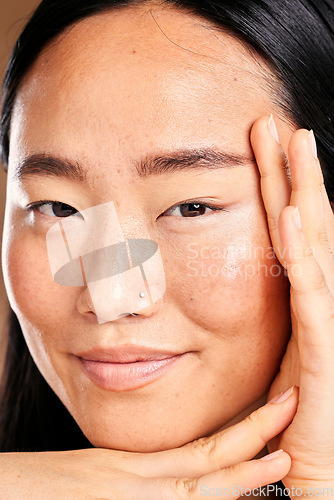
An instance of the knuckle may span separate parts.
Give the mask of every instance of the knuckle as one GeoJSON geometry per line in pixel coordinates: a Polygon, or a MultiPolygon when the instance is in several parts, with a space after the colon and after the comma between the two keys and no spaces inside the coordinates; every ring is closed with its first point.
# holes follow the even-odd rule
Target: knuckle
{"type": "Polygon", "coordinates": [[[180,478],[182,479],[177,479],[175,482],[175,492],[178,498],[183,499],[188,499],[191,494],[195,493],[198,485],[198,479],[180,478]]]}
{"type": "Polygon", "coordinates": [[[329,251],[331,250],[328,233],[326,229],[327,228],[323,228],[319,231],[318,232],[318,238],[319,242],[325,246],[329,251]]]}
{"type": "Polygon", "coordinates": [[[321,271],[316,270],[310,277],[310,284],[313,291],[318,292],[325,290],[327,290],[327,284],[324,276],[321,271]]]}
{"type": "Polygon", "coordinates": [[[254,435],[256,435],[258,440],[265,446],[267,442],[267,440],[264,435],[263,433],[266,428],[266,423],[264,419],[265,418],[261,418],[262,416],[261,407],[260,409],[255,411],[250,414],[245,418],[244,423],[254,435]]]}
{"type": "Polygon", "coordinates": [[[278,217],[275,215],[274,215],[267,213],[268,227],[271,232],[272,232],[278,229],[278,217]]]}
{"type": "MultiPolygon", "coordinates": [[[[205,460],[207,461],[209,457],[211,463],[215,462],[215,458],[217,455],[218,439],[217,435],[209,437],[204,437],[194,442],[191,447],[192,453],[196,459],[205,460]]],[[[219,466],[219,464],[215,464],[219,466]]]]}
{"type": "Polygon", "coordinates": [[[258,411],[256,410],[248,415],[245,419],[244,421],[247,426],[253,427],[257,427],[260,419],[259,416],[258,411]]]}
{"type": "Polygon", "coordinates": [[[310,247],[308,246],[304,248],[302,254],[302,258],[304,258],[306,260],[311,260],[311,261],[315,259],[315,251],[313,247],[310,247]]]}

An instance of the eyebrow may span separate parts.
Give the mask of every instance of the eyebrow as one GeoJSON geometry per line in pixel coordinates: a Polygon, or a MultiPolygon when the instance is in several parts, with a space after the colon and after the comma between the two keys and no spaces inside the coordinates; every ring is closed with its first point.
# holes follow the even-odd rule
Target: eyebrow
{"type": "Polygon", "coordinates": [[[84,170],[78,162],[72,162],[66,159],[56,157],[52,155],[42,154],[32,154],[23,160],[16,169],[14,175],[14,179],[21,179],[28,178],[31,176],[45,176],[66,177],[83,183],[86,179],[86,175],[84,170]]]}
{"type": "MultiPolygon", "coordinates": [[[[139,161],[132,161],[139,177],[146,177],[154,175],[163,175],[185,170],[189,171],[199,169],[215,170],[230,167],[235,167],[247,165],[254,163],[254,156],[250,157],[242,154],[231,153],[219,150],[215,148],[198,148],[200,149],[178,150],[161,155],[148,155],[139,161]]],[[[15,179],[23,179],[32,176],[45,176],[66,177],[74,181],[84,182],[87,177],[85,170],[78,161],[72,161],[51,155],[45,154],[33,154],[25,158],[17,168],[15,172],[15,179]]]]}

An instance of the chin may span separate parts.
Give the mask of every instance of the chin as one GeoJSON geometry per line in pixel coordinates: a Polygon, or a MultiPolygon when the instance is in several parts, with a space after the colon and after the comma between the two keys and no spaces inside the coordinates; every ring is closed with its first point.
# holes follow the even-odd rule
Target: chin
{"type": "Polygon", "coordinates": [[[87,438],[95,448],[106,448],[112,450],[117,450],[141,453],[150,453],[167,450],[178,447],[200,438],[207,434],[200,431],[200,429],[194,430],[189,424],[189,419],[187,419],[188,427],[185,432],[180,432],[180,429],[159,427],[155,430],[150,429],[149,424],[147,429],[136,432],[133,428],[119,430],[119,433],[115,430],[106,432],[103,429],[96,431],[96,428],[84,433],[87,438]]]}

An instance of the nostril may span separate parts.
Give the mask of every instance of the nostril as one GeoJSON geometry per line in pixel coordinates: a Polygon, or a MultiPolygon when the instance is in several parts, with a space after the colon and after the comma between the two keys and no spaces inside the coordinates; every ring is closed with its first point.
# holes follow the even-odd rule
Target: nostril
{"type": "Polygon", "coordinates": [[[132,313],[128,312],[130,313],[124,313],[119,315],[118,318],[124,317],[129,315],[136,316],[138,315],[136,313],[132,313]]]}

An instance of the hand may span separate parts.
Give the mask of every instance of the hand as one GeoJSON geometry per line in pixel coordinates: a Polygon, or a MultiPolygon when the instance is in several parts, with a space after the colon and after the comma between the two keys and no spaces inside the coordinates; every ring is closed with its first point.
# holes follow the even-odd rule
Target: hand
{"type": "Polygon", "coordinates": [[[262,195],[267,215],[270,234],[274,249],[282,265],[286,268],[291,287],[290,297],[292,332],[279,372],[270,389],[269,396],[294,384],[299,386],[299,406],[293,422],[281,435],[270,443],[269,449],[282,448],[289,453],[292,460],[291,468],[283,481],[287,488],[300,488],[305,495],[309,488],[334,488],[334,295],[334,217],[325,188],[313,138],[309,131],[300,129],[292,134],[286,153],[289,163],[291,175],[291,186],[284,168],[285,160],[282,147],[270,136],[268,125],[269,117],[262,117],[252,126],[251,141],[260,173],[262,195]]]}
{"type": "Polygon", "coordinates": [[[269,460],[249,460],[261,450],[269,440],[288,426],[296,412],[299,391],[295,388],[285,395],[286,400],[268,404],[253,413],[243,421],[210,437],[203,438],[175,449],[151,453],[134,453],[96,448],[92,449],[60,452],[26,453],[0,453],[0,468],[1,474],[0,497],[9,500],[15,499],[52,500],[94,499],[135,500],[142,497],[146,500],[201,499],[211,489],[226,488],[224,497],[236,499],[243,493],[237,494],[235,487],[253,489],[279,480],[288,473],[291,461],[288,454],[282,451],[269,460]]]}

